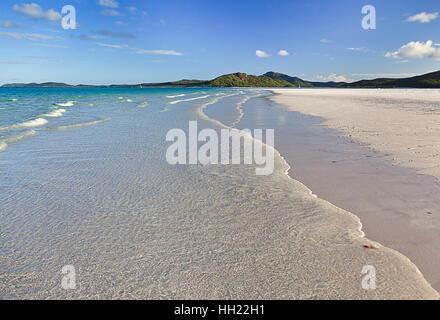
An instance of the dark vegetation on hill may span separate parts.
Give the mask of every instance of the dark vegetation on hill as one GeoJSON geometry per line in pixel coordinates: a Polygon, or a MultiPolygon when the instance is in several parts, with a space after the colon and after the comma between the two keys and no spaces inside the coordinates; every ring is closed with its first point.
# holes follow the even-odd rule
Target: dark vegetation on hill
{"type": "Polygon", "coordinates": [[[306,88],[319,87],[342,88],[440,88],[440,71],[413,77],[396,79],[390,78],[381,78],[370,80],[363,80],[350,83],[344,82],[318,82],[306,81],[300,78],[276,72],[268,72],[261,76],[250,75],[239,72],[220,76],[212,80],[182,80],[173,82],[157,83],[146,83],[131,85],[107,85],[103,86],[83,85],[71,85],[57,82],[35,83],[16,83],[3,85],[2,87],[25,87],[29,88],[40,87],[45,87],[66,88],[75,87],[79,88],[94,87],[128,88],[141,87],[299,87],[306,88]]]}

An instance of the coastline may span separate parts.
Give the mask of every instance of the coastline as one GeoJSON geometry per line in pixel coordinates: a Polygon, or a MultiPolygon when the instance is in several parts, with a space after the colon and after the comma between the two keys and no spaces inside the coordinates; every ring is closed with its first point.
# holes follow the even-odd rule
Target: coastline
{"type": "MultiPolygon", "coordinates": [[[[349,237],[345,238],[347,249],[352,252],[351,258],[354,261],[358,259],[357,254],[366,255],[363,259],[364,263],[372,258],[368,254],[368,249],[363,253],[356,251],[352,251],[356,247],[361,248],[368,244],[376,249],[380,249],[384,256],[372,264],[378,263],[384,281],[388,281],[393,283],[393,287],[401,281],[396,278],[396,271],[401,265],[405,265],[413,270],[406,269],[405,273],[400,273],[400,276],[410,277],[414,273],[418,275],[417,281],[413,283],[415,289],[418,284],[424,284],[426,293],[430,292],[431,296],[427,299],[439,299],[440,296],[438,292],[426,279],[423,274],[413,262],[406,255],[367,236],[360,218],[354,213],[342,207],[338,206],[324,198],[316,195],[310,185],[306,184],[292,174],[291,158],[290,160],[282,151],[277,144],[274,148],[275,156],[281,160],[283,169],[281,171],[282,180],[286,179],[289,184],[299,186],[308,194],[307,198],[310,198],[324,206],[327,212],[320,218],[324,224],[331,224],[338,229],[341,235],[347,233],[349,237]],[[345,220],[351,220],[350,224],[340,223],[335,222],[340,219],[341,222],[345,220]],[[388,264],[383,264],[384,259],[388,264]],[[336,216],[333,214],[337,212],[336,216]]],[[[255,111],[254,104],[257,98],[267,100],[267,96],[257,96],[249,96],[237,103],[237,119],[226,125],[222,122],[227,119],[209,117],[207,107],[215,105],[219,100],[213,101],[200,105],[197,111],[200,117],[224,128],[236,127],[238,129],[251,128],[260,126],[267,127],[267,123],[263,124],[262,118],[264,118],[260,110],[255,111]],[[258,120],[254,119],[249,123],[240,121],[256,111],[258,120]],[[249,110],[244,111],[247,101],[249,110]]],[[[350,255],[340,253],[335,256],[340,259],[348,262],[350,255]]],[[[350,286],[347,286],[344,294],[348,294],[349,299],[358,299],[359,297],[350,296],[350,286]]],[[[374,297],[367,294],[361,299],[365,299],[368,295],[371,299],[385,298],[381,292],[379,295],[374,297]]],[[[417,296],[414,289],[413,298],[406,297],[402,299],[413,299],[417,296]]],[[[321,256],[317,259],[327,259],[321,256]]],[[[395,299],[389,296],[385,299],[395,299]]],[[[256,140],[266,146],[262,141],[256,140]]],[[[342,239],[335,238],[337,242],[342,239]]],[[[333,261],[333,263],[339,264],[339,262],[333,261]]],[[[331,291],[334,288],[326,288],[331,291]]],[[[322,242],[318,247],[323,246],[322,242]]],[[[394,290],[391,286],[389,290],[394,290]]],[[[357,262],[351,264],[356,265],[357,262]]],[[[279,174],[273,173],[278,176],[279,174]]]]}
{"type": "MultiPolygon", "coordinates": [[[[365,236],[360,219],[355,215],[313,194],[310,187],[287,174],[292,171],[284,156],[275,149],[275,170],[271,176],[255,176],[255,165],[224,166],[218,165],[170,166],[162,159],[168,147],[163,138],[171,128],[185,128],[190,120],[197,120],[199,128],[221,129],[237,123],[237,128],[249,120],[264,120],[259,111],[259,103],[267,103],[265,92],[225,90],[212,89],[209,93],[202,91],[187,91],[188,99],[173,100],[182,92],[155,90],[142,95],[137,92],[116,90],[110,95],[103,96],[98,90],[94,95],[76,99],[75,107],[50,122],[49,126],[71,125],[67,130],[49,130],[48,126],[40,126],[35,135],[16,144],[2,154],[1,164],[5,175],[0,188],[4,189],[2,201],[5,249],[1,275],[0,296],[4,299],[20,298],[71,299],[115,298],[172,299],[439,299],[438,295],[419,270],[406,256],[365,236]],[[65,291],[60,286],[60,268],[67,263],[80,271],[77,291],[65,291]],[[365,290],[361,284],[364,266],[374,266],[377,273],[377,290],[365,290]],[[81,124],[103,115],[103,111],[110,120],[91,126],[72,127],[81,114],[81,124]],[[212,117],[212,109],[221,110],[219,117],[212,117]],[[371,245],[378,249],[367,249],[364,245],[371,245]],[[169,112],[161,112],[166,104],[169,112]]],[[[67,101],[65,94],[46,100],[67,101]]],[[[270,119],[273,110],[268,108],[266,116],[270,119]]]]}
{"type": "MultiPolygon", "coordinates": [[[[364,231],[368,237],[402,253],[418,266],[423,274],[436,290],[440,290],[440,277],[438,273],[438,263],[440,255],[438,228],[440,224],[438,217],[440,207],[436,200],[440,187],[436,177],[428,175],[425,168],[420,169],[421,164],[409,166],[416,161],[408,161],[406,166],[401,166],[391,162],[389,155],[379,151],[371,142],[359,139],[351,133],[358,127],[357,118],[346,114],[341,116],[346,122],[336,128],[340,108],[331,105],[325,108],[314,99],[312,104],[299,103],[296,95],[299,91],[300,98],[317,95],[324,103],[332,100],[322,96],[326,89],[297,90],[270,90],[273,94],[267,98],[292,116],[300,117],[296,123],[307,122],[308,132],[296,130],[297,140],[287,142],[280,138],[277,143],[280,152],[292,166],[291,176],[305,184],[321,197],[340,207],[356,214],[362,221],[364,231]],[[333,110],[331,121],[326,117],[333,110]],[[347,128],[352,128],[349,134],[347,128]]],[[[380,128],[371,128],[370,135],[381,138],[380,128]]],[[[385,112],[392,114],[394,110],[389,107],[385,112]]],[[[339,94],[333,90],[333,98],[339,94]]],[[[404,109],[398,112],[413,112],[404,109]]],[[[357,104],[362,108],[362,103],[357,104]]],[[[389,98],[388,103],[393,100],[389,98]]]]}

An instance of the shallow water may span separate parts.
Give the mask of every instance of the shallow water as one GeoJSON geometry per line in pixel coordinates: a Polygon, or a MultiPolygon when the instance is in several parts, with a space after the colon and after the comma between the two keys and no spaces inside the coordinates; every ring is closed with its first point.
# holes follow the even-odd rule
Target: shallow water
{"type": "Polygon", "coordinates": [[[236,125],[243,115],[240,102],[264,93],[258,90],[204,89],[45,89],[1,91],[1,99],[25,101],[21,106],[5,102],[8,114],[0,120],[1,142],[29,130],[16,125],[42,118],[48,122],[31,128],[34,133],[19,140],[6,142],[8,146],[0,155],[0,219],[1,229],[0,298],[71,298],[80,299],[103,298],[171,299],[175,298],[226,299],[254,299],[378,298],[427,298],[438,297],[413,264],[396,252],[364,238],[357,217],[313,196],[308,188],[285,175],[288,167],[283,158],[276,154],[274,174],[267,176],[255,176],[255,165],[169,165],[164,158],[169,144],[165,139],[167,131],[173,128],[187,129],[189,120],[198,120],[199,127],[218,130],[226,125],[236,125]],[[61,289],[61,268],[72,264],[78,273],[76,290],[61,289]],[[362,267],[373,264],[377,271],[377,290],[365,290],[361,288],[362,267]],[[58,108],[67,110],[58,117],[42,116],[58,108]],[[213,121],[209,116],[209,110],[223,109],[213,121]],[[369,250],[363,248],[363,244],[372,244],[379,249],[369,250]]]}
{"type": "MultiPolygon", "coordinates": [[[[434,177],[418,174],[412,169],[404,168],[391,164],[383,154],[374,151],[365,146],[359,145],[341,133],[323,126],[321,118],[290,112],[263,96],[259,98],[255,98],[242,105],[244,116],[238,126],[242,128],[261,128],[270,127],[275,128],[276,147],[292,167],[289,173],[292,178],[301,181],[320,197],[359,216],[362,222],[367,236],[408,256],[418,267],[436,289],[440,290],[440,235],[438,231],[440,227],[440,204],[437,199],[440,192],[440,185],[434,177]]],[[[403,109],[413,107],[416,96],[408,102],[400,104],[403,109]]],[[[368,103],[374,103],[374,98],[370,97],[368,103]]]]}

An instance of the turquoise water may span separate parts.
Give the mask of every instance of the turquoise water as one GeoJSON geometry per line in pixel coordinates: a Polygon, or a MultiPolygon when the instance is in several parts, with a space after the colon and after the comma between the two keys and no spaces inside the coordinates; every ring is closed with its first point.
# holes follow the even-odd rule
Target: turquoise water
{"type": "Polygon", "coordinates": [[[0,299],[70,299],[228,299],[405,298],[438,297],[411,262],[397,252],[365,239],[357,217],[315,197],[307,187],[287,176],[288,164],[275,152],[275,171],[269,176],[255,176],[255,165],[169,165],[165,157],[169,143],[165,138],[168,131],[175,128],[187,130],[189,121],[197,120],[200,128],[220,129],[239,125],[246,108],[252,108],[255,98],[270,94],[263,90],[189,88],[184,89],[0,89],[0,140],[4,147],[0,155],[0,299]],[[361,288],[361,272],[364,265],[375,265],[378,276],[377,290],[367,291],[361,288]],[[76,290],[62,289],[62,268],[68,264],[76,269],[76,290]],[[366,242],[381,248],[374,251],[362,249],[366,242]]]}
{"type": "Polygon", "coordinates": [[[123,112],[135,111],[147,107],[164,107],[171,102],[186,99],[192,99],[206,96],[209,90],[209,95],[221,94],[222,90],[214,89],[164,89],[160,88],[142,89],[138,88],[130,89],[92,88],[79,89],[75,88],[0,88],[0,151],[5,151],[7,147],[13,146],[24,138],[37,134],[42,131],[91,125],[106,121],[113,115],[123,112]]]}

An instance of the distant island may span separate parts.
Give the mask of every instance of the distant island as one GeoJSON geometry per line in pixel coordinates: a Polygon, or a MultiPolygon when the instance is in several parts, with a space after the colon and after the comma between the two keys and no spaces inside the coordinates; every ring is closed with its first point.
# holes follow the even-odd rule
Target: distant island
{"type": "Polygon", "coordinates": [[[362,80],[350,83],[344,82],[313,82],[304,80],[299,78],[276,72],[268,72],[260,76],[250,75],[239,72],[220,76],[212,80],[182,80],[173,82],[155,83],[150,83],[119,85],[71,85],[57,82],[35,83],[18,83],[6,84],[1,87],[12,88],[16,87],[25,88],[47,88],[51,87],[56,88],[86,88],[90,87],[129,88],[166,87],[273,87],[297,87],[308,88],[317,87],[322,88],[326,87],[331,88],[440,88],[440,70],[422,75],[406,78],[381,78],[370,80],[362,80]]]}

